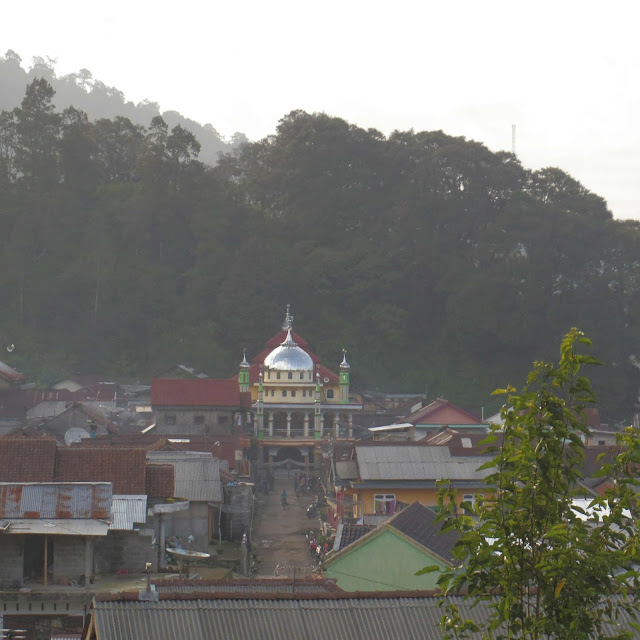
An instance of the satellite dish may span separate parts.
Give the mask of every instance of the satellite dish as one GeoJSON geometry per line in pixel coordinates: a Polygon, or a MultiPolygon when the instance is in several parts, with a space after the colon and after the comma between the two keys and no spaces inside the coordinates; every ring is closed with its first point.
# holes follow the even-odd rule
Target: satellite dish
{"type": "Polygon", "coordinates": [[[91,437],[89,433],[84,429],[79,427],[72,427],[66,431],[64,437],[65,443],[69,446],[74,443],[78,443],[83,439],[91,437]]]}

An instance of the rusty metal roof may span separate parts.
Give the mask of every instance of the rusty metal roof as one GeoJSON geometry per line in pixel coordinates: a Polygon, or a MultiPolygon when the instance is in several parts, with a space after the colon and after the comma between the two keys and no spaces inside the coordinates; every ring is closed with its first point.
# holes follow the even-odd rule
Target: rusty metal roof
{"type": "Polygon", "coordinates": [[[24,519],[84,519],[109,519],[112,499],[112,483],[98,482],[100,483],[0,483],[0,518],[9,519],[13,518],[24,519]]]}

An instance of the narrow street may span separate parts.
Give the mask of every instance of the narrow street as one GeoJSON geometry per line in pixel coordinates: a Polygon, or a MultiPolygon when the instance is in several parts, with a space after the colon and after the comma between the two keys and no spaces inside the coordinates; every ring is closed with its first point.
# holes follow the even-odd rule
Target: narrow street
{"type": "Polygon", "coordinates": [[[253,551],[258,560],[256,577],[299,577],[310,575],[316,566],[309,553],[309,546],[305,534],[312,530],[318,532],[321,525],[318,516],[309,519],[306,514],[306,509],[314,497],[306,495],[295,498],[293,472],[290,478],[276,477],[274,489],[267,495],[261,494],[259,498],[259,508],[252,536],[253,551]],[[286,510],[281,507],[281,494],[284,488],[287,490],[289,506],[286,510]]]}

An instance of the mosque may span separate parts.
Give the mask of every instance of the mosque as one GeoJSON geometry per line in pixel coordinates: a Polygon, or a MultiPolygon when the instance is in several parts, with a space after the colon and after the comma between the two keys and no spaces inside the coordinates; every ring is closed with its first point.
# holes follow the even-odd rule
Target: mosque
{"type": "Polygon", "coordinates": [[[338,374],[323,365],[319,357],[310,350],[306,340],[293,331],[293,318],[288,307],[280,332],[266,343],[266,348],[249,363],[245,356],[241,364],[238,376],[239,392],[251,394],[251,410],[254,432],[263,451],[264,461],[272,462],[287,459],[292,459],[307,463],[311,461],[314,449],[324,441],[353,437],[353,413],[362,410],[362,405],[350,398],[350,368],[344,351],[338,374]]]}
{"type": "Polygon", "coordinates": [[[353,437],[353,414],[362,410],[362,404],[350,396],[350,368],[345,351],[336,373],[323,365],[319,357],[310,350],[306,340],[293,331],[293,317],[288,306],[281,331],[266,343],[265,349],[249,362],[245,353],[237,374],[231,379],[213,379],[197,376],[192,379],[177,379],[172,374],[152,380],[151,402],[157,421],[151,428],[155,434],[176,437],[197,435],[214,436],[220,441],[242,435],[247,444],[237,449],[245,449],[252,434],[258,445],[261,462],[279,463],[288,460],[305,465],[317,461],[315,456],[328,441],[353,437]]]}

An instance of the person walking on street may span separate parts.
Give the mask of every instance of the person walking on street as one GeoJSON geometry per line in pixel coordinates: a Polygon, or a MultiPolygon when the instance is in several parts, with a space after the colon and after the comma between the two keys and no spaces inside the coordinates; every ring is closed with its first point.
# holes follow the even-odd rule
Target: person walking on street
{"type": "Polygon", "coordinates": [[[282,492],[281,495],[281,502],[283,510],[288,508],[288,495],[285,488],[282,492]]]}

